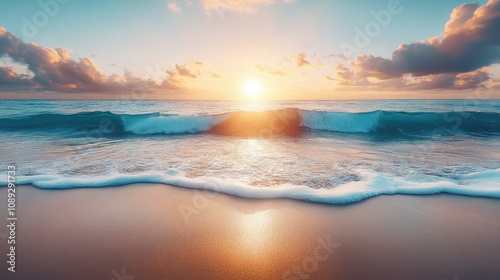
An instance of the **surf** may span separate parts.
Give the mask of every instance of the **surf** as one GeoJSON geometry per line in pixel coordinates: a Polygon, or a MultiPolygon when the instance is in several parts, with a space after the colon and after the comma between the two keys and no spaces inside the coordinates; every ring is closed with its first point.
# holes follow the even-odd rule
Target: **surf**
{"type": "MultiPolygon", "coordinates": [[[[362,201],[372,197],[383,195],[431,195],[444,193],[475,197],[500,198],[500,187],[497,182],[500,177],[500,169],[494,169],[458,175],[455,179],[447,178],[434,178],[434,180],[416,181],[368,170],[361,169],[355,171],[360,174],[361,180],[347,182],[334,188],[324,189],[317,189],[302,185],[283,184],[278,186],[264,188],[255,186],[233,179],[225,179],[205,176],[197,177],[189,177],[181,171],[174,169],[170,169],[165,172],[145,172],[141,174],[130,174],[110,173],[98,176],[91,176],[69,177],[55,174],[45,175],[19,176],[17,185],[26,185],[30,184],[36,187],[44,189],[99,188],[105,187],[120,186],[139,183],[156,183],[176,186],[185,188],[212,191],[238,197],[263,199],[278,198],[290,199],[320,203],[341,205],[362,201]],[[484,187],[478,189],[477,184],[484,187]]],[[[0,180],[0,186],[6,186],[6,182],[0,180]]]]}
{"type": "Polygon", "coordinates": [[[500,114],[495,112],[423,112],[377,111],[353,113],[347,112],[315,111],[301,110],[292,108],[253,112],[255,111],[240,111],[230,112],[213,115],[181,115],[154,113],[133,115],[99,111],[70,114],[58,114],[54,113],[27,115],[9,118],[0,118],[0,131],[21,131],[25,130],[34,131],[58,131],[87,132],[97,129],[111,135],[117,136],[124,135],[139,135],[143,136],[159,134],[169,135],[207,133],[225,136],[248,137],[268,137],[278,135],[298,137],[308,130],[338,133],[377,134],[391,135],[404,134],[416,135],[443,132],[454,134],[467,133],[472,134],[495,135],[500,134],[500,114]]]}

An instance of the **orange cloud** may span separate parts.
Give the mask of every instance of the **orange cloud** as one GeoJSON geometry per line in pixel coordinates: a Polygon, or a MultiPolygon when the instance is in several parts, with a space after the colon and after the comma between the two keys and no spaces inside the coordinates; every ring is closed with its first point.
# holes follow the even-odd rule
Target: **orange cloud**
{"type": "Polygon", "coordinates": [[[34,43],[25,43],[4,28],[0,26],[0,57],[7,56],[17,63],[26,65],[28,70],[33,75],[19,75],[11,67],[0,67],[0,85],[2,89],[12,91],[48,91],[71,92],[114,92],[125,91],[139,87],[145,92],[163,89],[178,90],[183,88],[187,79],[196,79],[202,75],[201,69],[205,66],[202,62],[194,61],[178,65],[166,71],[164,79],[160,81],[142,78],[125,69],[123,75],[114,74],[107,76],[102,73],[97,65],[89,58],[72,59],[68,50],[61,48],[45,48],[34,43]]]}
{"type": "Polygon", "coordinates": [[[293,57],[292,56],[292,61],[294,61],[296,66],[300,68],[303,67],[311,66],[311,64],[306,58],[306,54],[303,52],[297,55],[293,57]]]}
{"type": "Polygon", "coordinates": [[[409,44],[401,44],[392,54],[390,58],[386,58],[369,55],[358,56],[352,64],[350,69],[342,65],[335,68],[337,82],[342,85],[350,86],[407,89],[449,89],[453,90],[468,89],[486,86],[491,78],[487,67],[500,61],[500,0],[489,0],[483,7],[476,4],[464,4],[454,9],[441,35],[409,44]]]}
{"type": "Polygon", "coordinates": [[[476,4],[465,4],[455,8],[451,14],[450,19],[446,24],[441,39],[437,37],[430,38],[429,40],[400,45],[393,53],[390,59],[368,55],[358,57],[355,62],[356,67],[366,76],[382,79],[396,78],[408,74],[415,76],[422,76],[447,73],[464,73],[472,71],[500,62],[500,0],[489,0],[484,7],[476,4]]]}
{"type": "Polygon", "coordinates": [[[175,67],[166,71],[166,77],[163,82],[162,86],[173,89],[180,89],[186,86],[186,79],[197,79],[202,75],[201,70],[204,66],[203,62],[197,61],[191,61],[180,65],[176,64],[175,67]]]}
{"type": "Polygon", "coordinates": [[[335,81],[339,85],[353,89],[376,90],[386,89],[401,90],[435,90],[439,89],[454,90],[459,90],[479,88],[487,86],[491,79],[488,68],[483,68],[473,71],[465,73],[447,73],[435,74],[417,77],[408,74],[396,79],[379,79],[363,75],[362,72],[349,69],[346,65],[338,64],[333,70],[335,74],[335,78],[326,75],[326,79],[335,81]]]}

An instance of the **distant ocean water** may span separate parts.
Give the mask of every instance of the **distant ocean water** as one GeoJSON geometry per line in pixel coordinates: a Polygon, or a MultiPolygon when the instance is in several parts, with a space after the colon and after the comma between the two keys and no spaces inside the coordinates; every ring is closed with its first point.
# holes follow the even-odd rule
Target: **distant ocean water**
{"type": "Polygon", "coordinates": [[[0,185],[6,185],[7,164],[16,165],[18,184],[32,184],[41,188],[105,187],[141,182],[170,184],[189,188],[208,189],[243,197],[262,198],[280,197],[334,204],[349,203],[384,194],[426,194],[449,193],[473,196],[500,198],[500,100],[298,101],[249,102],[237,101],[110,101],[1,100],[0,105],[0,147],[2,175],[0,185]]]}

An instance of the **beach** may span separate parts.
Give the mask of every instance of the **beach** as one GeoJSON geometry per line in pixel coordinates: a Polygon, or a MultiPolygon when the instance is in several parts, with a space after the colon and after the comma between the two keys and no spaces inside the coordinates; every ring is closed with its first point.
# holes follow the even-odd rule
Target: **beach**
{"type": "MultiPolygon", "coordinates": [[[[161,184],[135,184],[126,186],[91,189],[44,190],[29,186],[17,186],[16,273],[1,269],[1,279],[303,279],[497,279],[500,275],[497,262],[500,257],[500,203],[495,199],[448,195],[416,196],[395,195],[375,197],[358,203],[338,206],[283,199],[245,199],[207,191],[185,189],[161,184]]],[[[1,239],[2,253],[7,251],[6,239],[1,239]]],[[[6,197],[7,188],[0,188],[0,197],[6,197]]],[[[6,221],[7,211],[1,211],[0,218],[6,221]]],[[[1,254],[5,265],[6,254],[1,254]]]]}
{"type": "Polygon", "coordinates": [[[0,280],[105,280],[250,279],[255,280],[372,279],[500,280],[500,19],[500,0],[460,1],[365,0],[357,1],[232,0],[100,1],[42,0],[38,1],[3,1],[0,10],[0,185],[0,280]]]}

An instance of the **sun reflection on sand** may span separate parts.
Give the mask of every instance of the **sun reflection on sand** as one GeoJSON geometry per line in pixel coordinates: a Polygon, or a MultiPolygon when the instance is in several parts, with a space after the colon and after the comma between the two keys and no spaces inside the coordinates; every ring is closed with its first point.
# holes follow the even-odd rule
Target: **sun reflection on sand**
{"type": "Polygon", "coordinates": [[[269,244],[273,226],[273,216],[271,210],[267,210],[248,214],[244,214],[239,218],[239,222],[241,234],[241,240],[240,238],[241,248],[248,254],[254,257],[265,253],[269,244]]]}

